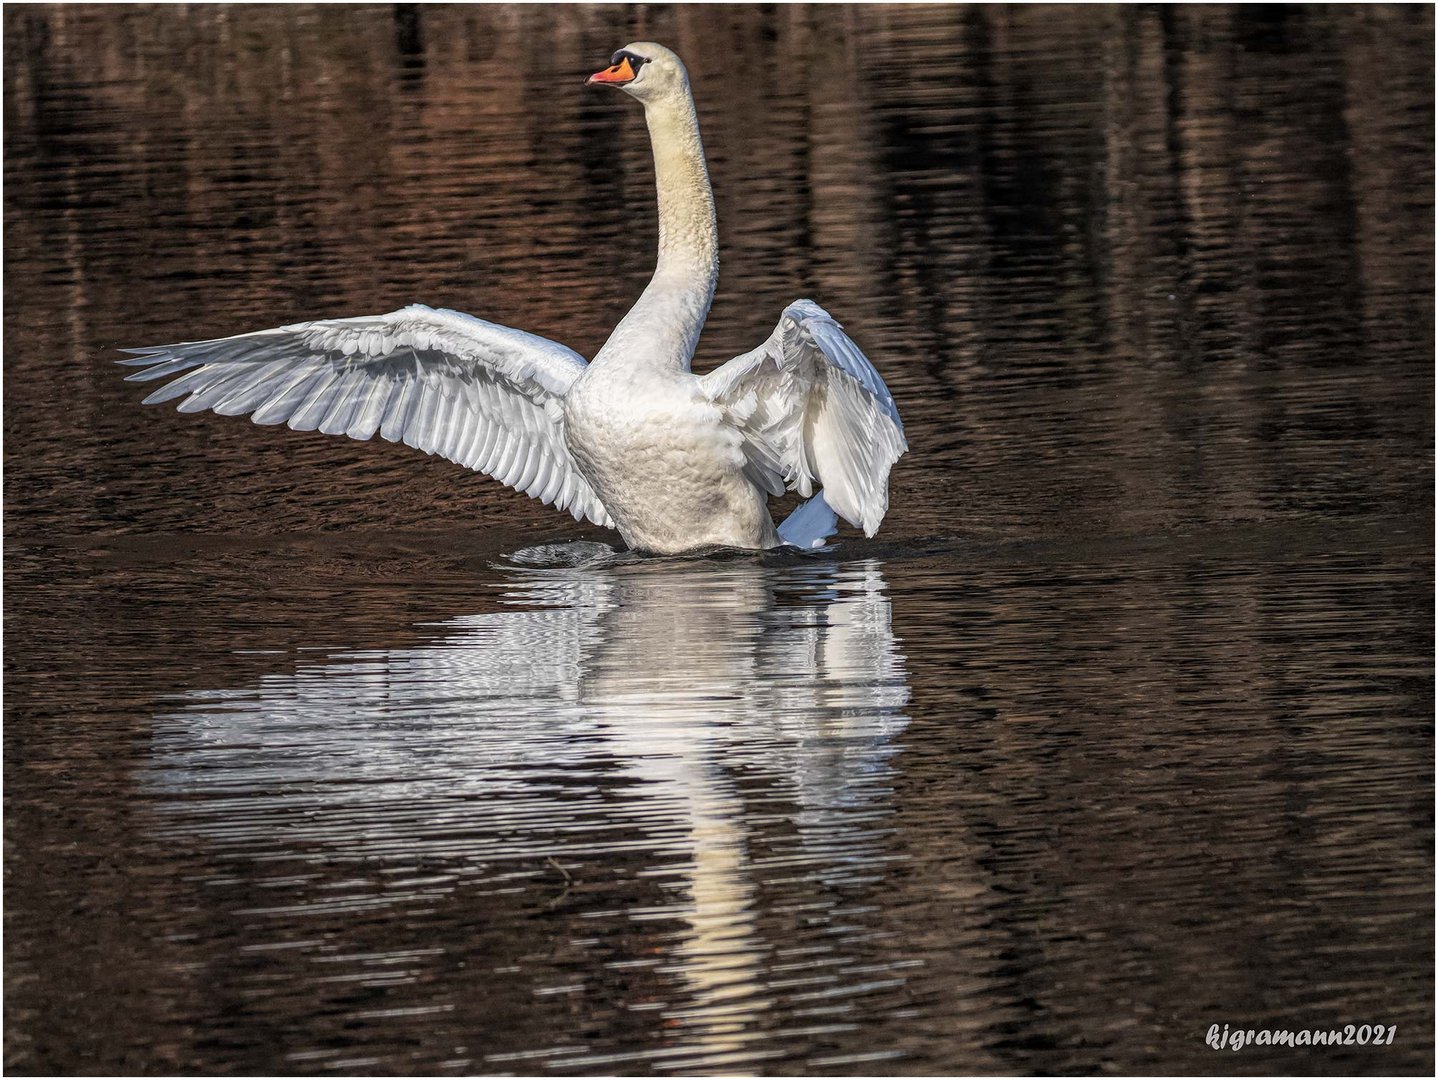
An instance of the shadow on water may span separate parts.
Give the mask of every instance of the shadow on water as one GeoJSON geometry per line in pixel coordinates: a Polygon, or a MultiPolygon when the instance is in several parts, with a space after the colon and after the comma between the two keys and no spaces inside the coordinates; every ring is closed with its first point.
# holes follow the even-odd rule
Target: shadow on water
{"type": "MultiPolygon", "coordinates": [[[[510,570],[500,611],[454,618],[432,628],[440,636],[421,647],[345,653],[242,688],[195,690],[181,708],[158,715],[145,785],[160,794],[158,839],[256,863],[265,902],[213,914],[248,924],[240,950],[287,949],[284,970],[301,979],[312,961],[340,984],[401,964],[406,982],[438,980],[455,955],[421,938],[390,940],[379,954],[337,939],[286,941],[298,924],[343,913],[394,918],[435,905],[461,908],[500,895],[540,897],[545,905],[590,918],[610,950],[594,973],[645,973],[642,1008],[659,1016],[654,1046],[607,1055],[565,1045],[535,1053],[554,1068],[657,1059],[682,1068],[736,1067],[782,1053],[786,1025],[800,1029],[805,992],[833,981],[857,993],[876,982],[898,987],[906,964],[860,966],[851,942],[873,932],[861,906],[836,922],[826,945],[785,957],[787,942],[761,930],[761,879],[799,877],[816,898],[810,918],[830,919],[845,893],[883,876],[896,738],[904,731],[909,694],[880,564],[788,560],[778,567],[750,558],[651,561],[510,570]],[[612,907],[615,872],[651,886],[648,901],[617,912],[612,907]]],[[[476,986],[460,982],[424,1006],[448,1029],[476,986]]],[[[540,995],[582,993],[592,975],[575,971],[573,985],[527,987],[540,995]]],[[[312,1047],[294,1047],[286,1060],[324,1060],[312,1047]]],[[[506,973],[523,986],[523,967],[506,973]]]]}

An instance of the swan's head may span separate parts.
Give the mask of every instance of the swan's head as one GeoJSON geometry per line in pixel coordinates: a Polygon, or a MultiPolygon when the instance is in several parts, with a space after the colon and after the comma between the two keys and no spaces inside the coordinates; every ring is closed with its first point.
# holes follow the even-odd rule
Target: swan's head
{"type": "Polygon", "coordinates": [[[663,46],[650,42],[636,42],[628,45],[614,53],[611,59],[611,66],[590,76],[585,85],[603,84],[616,86],[643,102],[678,92],[687,92],[687,71],[677,55],[663,46]]]}

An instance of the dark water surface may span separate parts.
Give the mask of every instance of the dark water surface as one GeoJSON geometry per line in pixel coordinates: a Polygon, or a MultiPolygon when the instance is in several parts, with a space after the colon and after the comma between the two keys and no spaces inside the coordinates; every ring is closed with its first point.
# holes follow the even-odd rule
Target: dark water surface
{"type": "Polygon", "coordinates": [[[11,1073],[1321,1072],[1430,1073],[1433,1066],[1433,32],[1431,8],[216,8],[9,7],[5,9],[6,1063],[11,1073]],[[414,451],[140,407],[111,350],[429,302],[550,335],[591,356],[646,281],[655,236],[648,145],[635,103],[580,84],[618,46],[639,37],[668,42],[690,62],[717,190],[724,268],[701,368],[754,346],[792,298],[812,295],[843,321],[885,374],[909,426],[884,531],[821,554],[525,567],[506,557],[529,544],[614,538],[414,451]],[[1266,1029],[1398,1024],[1393,1045],[1213,1052],[1202,1038],[1211,1023],[1266,1029]]]}

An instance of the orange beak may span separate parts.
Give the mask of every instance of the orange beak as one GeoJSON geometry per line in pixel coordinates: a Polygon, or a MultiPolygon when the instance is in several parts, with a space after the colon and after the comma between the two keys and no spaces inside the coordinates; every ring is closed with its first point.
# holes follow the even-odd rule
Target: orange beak
{"type": "Polygon", "coordinates": [[[635,73],[627,56],[617,64],[589,76],[586,81],[586,85],[601,84],[623,84],[635,79],[635,73]]]}

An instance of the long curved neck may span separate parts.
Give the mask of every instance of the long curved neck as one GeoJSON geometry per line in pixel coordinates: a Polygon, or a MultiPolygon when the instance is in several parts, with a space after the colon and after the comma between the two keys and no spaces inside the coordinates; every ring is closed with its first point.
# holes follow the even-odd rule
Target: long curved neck
{"type": "Polygon", "coordinates": [[[659,221],[659,249],[656,269],[649,285],[595,358],[595,362],[619,362],[651,368],[688,368],[714,294],[718,273],[718,239],[714,203],[693,101],[686,84],[683,91],[646,103],[646,117],[654,157],[659,221]]]}
{"type": "Polygon", "coordinates": [[[706,311],[718,274],[718,243],[715,207],[693,99],[687,91],[681,96],[655,103],[645,110],[654,157],[659,221],[659,249],[655,280],[667,274],[687,277],[702,285],[706,311]]]}

